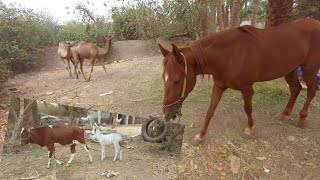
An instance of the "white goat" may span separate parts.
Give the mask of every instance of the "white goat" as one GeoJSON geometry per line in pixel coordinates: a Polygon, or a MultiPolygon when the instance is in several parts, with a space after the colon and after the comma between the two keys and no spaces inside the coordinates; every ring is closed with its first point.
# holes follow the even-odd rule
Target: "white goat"
{"type": "Polygon", "coordinates": [[[120,162],[122,159],[122,152],[120,144],[122,140],[122,136],[121,135],[117,133],[113,133],[105,135],[103,134],[96,123],[94,123],[92,127],[92,137],[90,138],[95,138],[98,140],[101,147],[101,160],[102,162],[105,158],[105,146],[113,144],[114,145],[115,155],[113,161],[116,161],[118,153],[120,162]]]}

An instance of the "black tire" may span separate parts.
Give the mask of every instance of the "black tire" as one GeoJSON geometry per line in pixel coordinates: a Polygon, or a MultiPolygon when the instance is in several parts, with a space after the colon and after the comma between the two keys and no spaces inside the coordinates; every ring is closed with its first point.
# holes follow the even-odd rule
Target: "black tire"
{"type": "Polygon", "coordinates": [[[142,137],[143,137],[145,141],[153,142],[157,142],[161,141],[165,138],[166,132],[167,134],[168,128],[167,123],[164,124],[164,129],[163,131],[159,136],[155,137],[150,137],[148,134],[148,128],[149,124],[153,122],[154,120],[158,120],[159,119],[152,118],[151,119],[145,120],[142,126],[142,137]]]}

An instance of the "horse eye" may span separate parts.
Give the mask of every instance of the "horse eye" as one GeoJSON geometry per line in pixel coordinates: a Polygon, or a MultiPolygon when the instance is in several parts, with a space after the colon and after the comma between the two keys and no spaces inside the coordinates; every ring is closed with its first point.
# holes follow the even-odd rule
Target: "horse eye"
{"type": "Polygon", "coordinates": [[[174,84],[179,84],[180,82],[180,80],[176,80],[175,82],[174,80],[174,84]]]}

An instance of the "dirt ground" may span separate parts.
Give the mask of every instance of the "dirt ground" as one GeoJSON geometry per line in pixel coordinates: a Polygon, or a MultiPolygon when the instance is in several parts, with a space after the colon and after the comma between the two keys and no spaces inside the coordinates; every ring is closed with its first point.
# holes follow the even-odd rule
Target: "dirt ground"
{"type": "MultiPolygon", "coordinates": [[[[99,172],[113,167],[127,178],[132,174],[142,179],[146,178],[165,179],[171,178],[186,179],[295,179],[299,180],[304,179],[310,180],[320,179],[320,109],[311,106],[308,119],[311,125],[303,129],[297,128],[294,124],[298,118],[298,113],[303,104],[299,103],[295,106],[291,120],[278,121],[273,116],[282,109],[286,103],[276,104],[270,108],[254,108],[253,115],[255,121],[254,136],[251,140],[242,137],[242,132],[246,124],[246,117],[243,107],[243,101],[236,99],[237,103],[231,103],[226,99],[232,97],[224,97],[219,105],[214,117],[210,124],[205,143],[199,147],[194,147],[189,144],[191,139],[199,130],[209,104],[210,97],[207,97],[207,101],[200,102],[186,101],[183,106],[183,112],[182,123],[186,125],[182,150],[180,158],[146,148],[139,148],[139,144],[132,144],[136,148],[125,150],[124,155],[129,151],[141,152],[142,156],[136,156],[131,159],[124,156],[124,161],[111,164],[112,150],[108,151],[107,159],[103,162],[95,161],[98,166],[87,166],[87,156],[80,150],[72,166],[68,168],[61,166],[61,172],[65,173],[66,177],[71,176],[84,178],[86,174],[89,179],[99,172]],[[230,162],[234,154],[240,158],[240,171],[234,175],[230,169],[230,162]],[[120,171],[123,166],[127,167],[125,171],[120,171]],[[152,171],[158,166],[158,170],[152,171]]],[[[121,58],[112,57],[118,61],[107,65],[107,75],[100,66],[95,66],[92,76],[93,80],[86,83],[80,75],[80,80],[69,78],[63,64],[56,56],[57,47],[48,48],[45,56],[41,58],[41,68],[37,71],[18,75],[5,84],[2,91],[2,96],[5,100],[16,94],[24,97],[45,100],[58,103],[143,117],[147,117],[151,115],[162,115],[162,101],[152,103],[141,100],[141,92],[136,91],[148,74],[158,72],[162,67],[162,58],[159,54],[149,53],[144,54],[143,51],[149,52],[142,42],[135,44],[139,53],[132,51],[128,54],[122,54],[121,58]],[[14,87],[19,90],[15,93],[7,90],[14,87]],[[104,96],[98,96],[111,91],[114,93],[104,96]]],[[[47,159],[43,157],[47,150],[26,147],[25,154],[17,153],[15,159],[20,160],[27,157],[29,153],[39,152],[37,166],[44,168],[41,174],[47,174],[51,172],[45,169],[47,159]]],[[[21,168],[33,170],[31,166],[16,167],[19,162],[11,162],[4,160],[12,155],[5,154],[1,169],[5,168],[5,173],[19,172],[21,168]]],[[[8,100],[3,102],[2,115],[8,111],[8,100]]],[[[66,161],[69,155],[68,153],[56,154],[66,161]]],[[[314,101],[320,102],[320,96],[319,91],[314,101]]],[[[210,84],[210,81],[201,81],[197,84],[210,84]]],[[[98,152],[94,152],[94,156],[97,161],[98,152]]],[[[87,73],[90,68],[86,66],[85,70],[87,73]]],[[[158,88],[162,88],[161,83],[158,88]]]]}
{"type": "MultiPolygon", "coordinates": [[[[113,144],[106,148],[106,159],[103,161],[100,160],[100,145],[90,140],[89,139],[90,134],[86,134],[87,139],[86,142],[90,149],[93,157],[93,163],[89,163],[88,155],[82,147],[78,146],[76,148],[77,153],[74,160],[69,167],[62,165],[57,165],[57,167],[48,169],[46,168],[48,160],[47,157],[47,148],[36,145],[16,146],[9,154],[6,148],[3,159],[3,160],[0,166],[1,170],[0,177],[4,180],[26,178],[34,176],[43,177],[51,175],[53,170],[55,169],[58,179],[106,179],[101,174],[106,171],[111,170],[120,173],[118,176],[110,179],[133,179],[176,179],[175,163],[180,153],[172,153],[160,150],[160,144],[144,142],[143,140],[129,141],[129,139],[122,149],[122,153],[123,157],[122,161],[117,161],[113,162],[114,152],[113,144]]],[[[141,130],[141,125],[121,125],[114,130],[126,136],[135,136],[140,134],[141,130]]],[[[65,163],[70,159],[70,148],[67,146],[62,146],[56,143],[56,158],[65,163]]]]}

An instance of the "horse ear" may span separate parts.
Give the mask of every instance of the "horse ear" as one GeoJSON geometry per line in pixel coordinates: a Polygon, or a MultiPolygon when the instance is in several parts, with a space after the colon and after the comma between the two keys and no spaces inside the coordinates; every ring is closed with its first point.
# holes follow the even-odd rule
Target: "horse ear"
{"type": "Polygon", "coordinates": [[[179,63],[183,62],[182,61],[181,58],[181,54],[179,49],[178,48],[175,44],[171,43],[172,47],[172,51],[175,57],[175,60],[179,63]]]}
{"type": "Polygon", "coordinates": [[[168,50],[164,48],[158,43],[160,49],[164,57],[170,52],[168,50]]]}

